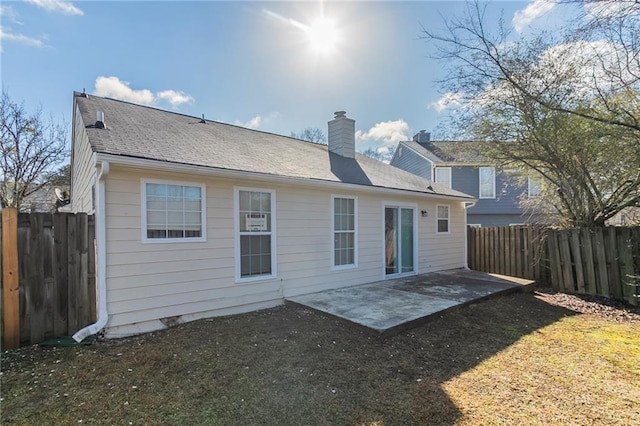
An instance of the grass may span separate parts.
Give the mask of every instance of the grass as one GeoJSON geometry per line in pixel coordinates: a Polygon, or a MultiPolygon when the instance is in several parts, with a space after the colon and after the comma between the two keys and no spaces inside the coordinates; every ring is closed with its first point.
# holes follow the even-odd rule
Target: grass
{"type": "Polygon", "coordinates": [[[208,424],[212,425],[285,424],[403,425],[412,424],[627,424],[640,417],[640,322],[619,322],[550,305],[531,294],[515,294],[494,299],[444,314],[416,328],[385,340],[335,319],[291,305],[243,315],[204,320],[141,336],[82,347],[62,348],[33,347],[2,353],[2,424],[208,424]]]}

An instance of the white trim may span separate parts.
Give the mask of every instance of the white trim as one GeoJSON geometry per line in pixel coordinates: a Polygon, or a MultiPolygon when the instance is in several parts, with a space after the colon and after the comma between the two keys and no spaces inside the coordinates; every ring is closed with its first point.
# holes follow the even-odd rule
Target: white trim
{"type": "Polygon", "coordinates": [[[331,271],[336,271],[348,269],[356,269],[358,266],[358,196],[336,195],[332,194],[330,207],[331,209],[330,215],[331,219],[331,271]],[[348,199],[353,199],[354,201],[354,264],[335,265],[335,198],[348,199]]]}
{"type": "Polygon", "coordinates": [[[488,167],[478,167],[479,187],[478,198],[481,199],[495,199],[496,197],[496,172],[495,167],[490,167],[486,166],[488,167]],[[492,176],[492,196],[482,196],[482,177],[481,179],[483,169],[491,169],[493,173],[492,176]]]}
{"type": "MultiPolygon", "coordinates": [[[[436,207],[436,234],[439,235],[443,235],[450,234],[451,232],[451,206],[448,204],[437,204],[436,207]],[[440,232],[438,226],[438,221],[440,220],[444,220],[444,218],[439,218],[438,215],[438,207],[447,207],[447,231],[445,232],[440,232]]],[[[466,219],[466,214],[465,217],[466,219]]]]}
{"type": "Polygon", "coordinates": [[[482,226],[481,224],[472,224],[471,223],[467,224],[468,227],[479,228],[483,227],[482,226]]]}
{"type": "Polygon", "coordinates": [[[537,178],[533,178],[529,175],[527,178],[527,197],[530,198],[536,198],[540,196],[541,194],[541,184],[542,184],[541,180],[537,178]],[[534,195],[531,194],[531,184],[532,180],[537,181],[538,181],[538,193],[534,195]]]}
{"type": "Polygon", "coordinates": [[[434,181],[437,183],[442,183],[436,179],[438,170],[448,171],[448,185],[444,185],[442,186],[447,186],[450,190],[452,187],[452,168],[450,167],[439,167],[437,166],[433,168],[434,172],[434,181]]]}
{"type": "Polygon", "coordinates": [[[206,185],[201,183],[183,181],[143,178],[141,178],[141,239],[142,243],[178,243],[201,242],[206,242],[207,239],[206,234],[206,185]],[[201,188],[201,237],[166,238],[147,238],[147,212],[146,207],[147,203],[146,184],[148,183],[161,184],[179,186],[189,186],[201,188]]]}
{"type": "MultiPolygon", "coordinates": [[[[272,280],[277,278],[277,250],[276,238],[277,234],[276,229],[276,213],[277,209],[276,198],[276,190],[272,189],[250,187],[234,186],[234,242],[235,272],[235,282],[238,283],[272,280]],[[241,264],[240,241],[241,235],[246,235],[240,233],[239,224],[239,191],[270,193],[271,197],[270,213],[271,215],[271,230],[269,234],[271,237],[271,274],[267,275],[261,275],[243,278],[241,275],[241,264]]],[[[265,234],[254,234],[257,235],[267,235],[265,234]]]]}
{"type": "MultiPolygon", "coordinates": [[[[382,220],[381,224],[382,228],[382,275],[383,279],[390,279],[407,276],[417,275],[419,267],[418,262],[419,243],[418,236],[418,222],[417,218],[418,214],[418,205],[414,203],[387,201],[382,200],[382,220]],[[386,237],[385,232],[386,208],[413,209],[413,271],[404,273],[386,274],[386,237]]],[[[399,257],[398,260],[400,262],[399,257]]]]}
{"type": "Polygon", "coordinates": [[[405,196],[409,195],[423,197],[427,199],[440,199],[466,201],[475,200],[470,196],[465,197],[427,192],[389,188],[385,187],[361,185],[334,181],[297,177],[276,176],[265,173],[223,169],[214,167],[183,164],[101,153],[97,155],[97,161],[109,161],[115,166],[119,165],[155,171],[167,171],[179,173],[188,173],[194,175],[205,175],[211,177],[222,177],[240,179],[251,179],[269,183],[290,185],[295,184],[311,187],[330,188],[337,188],[341,191],[354,191],[380,193],[405,196]]]}

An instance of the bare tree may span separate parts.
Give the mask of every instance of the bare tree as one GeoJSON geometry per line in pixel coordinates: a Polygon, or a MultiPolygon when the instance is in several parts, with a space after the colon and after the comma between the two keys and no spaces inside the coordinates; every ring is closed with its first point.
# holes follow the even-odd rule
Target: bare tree
{"type": "Polygon", "coordinates": [[[31,115],[26,112],[23,105],[19,105],[11,101],[7,92],[3,90],[0,102],[0,130],[2,153],[0,158],[2,169],[2,175],[0,185],[0,202],[3,207],[15,207],[20,208],[25,198],[48,184],[51,177],[51,173],[67,159],[67,127],[62,123],[55,122],[51,119],[45,122],[42,118],[41,108],[31,115]]]}
{"type": "Polygon", "coordinates": [[[304,140],[315,143],[322,144],[326,144],[327,140],[326,136],[322,130],[318,128],[311,127],[307,127],[298,133],[291,132],[290,136],[299,139],[304,140]]]}
{"type": "Polygon", "coordinates": [[[372,148],[368,148],[360,153],[364,155],[379,161],[389,163],[393,157],[394,154],[397,147],[393,147],[386,150],[375,150],[372,148]]]}
{"type": "Polygon", "coordinates": [[[444,60],[452,68],[441,84],[462,100],[462,106],[451,119],[450,127],[459,130],[459,136],[488,142],[482,148],[482,153],[508,168],[522,168],[544,179],[542,198],[566,226],[602,226],[607,220],[628,207],[640,206],[640,50],[636,32],[640,25],[640,3],[629,3],[625,12],[605,16],[601,14],[573,25],[563,38],[542,32],[528,38],[513,39],[501,23],[493,34],[485,25],[485,9],[479,2],[468,4],[466,15],[446,22],[446,29],[442,34],[425,30],[425,39],[438,45],[437,57],[444,60]]]}

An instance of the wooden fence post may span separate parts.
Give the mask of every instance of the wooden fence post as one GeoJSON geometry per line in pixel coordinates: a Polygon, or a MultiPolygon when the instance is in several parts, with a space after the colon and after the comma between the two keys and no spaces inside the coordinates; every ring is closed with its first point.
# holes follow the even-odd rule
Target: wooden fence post
{"type": "Polygon", "coordinates": [[[19,295],[18,254],[17,234],[18,220],[17,209],[13,208],[4,208],[2,211],[2,243],[3,307],[3,337],[4,349],[11,349],[18,348],[20,344],[20,318],[19,295]]]}

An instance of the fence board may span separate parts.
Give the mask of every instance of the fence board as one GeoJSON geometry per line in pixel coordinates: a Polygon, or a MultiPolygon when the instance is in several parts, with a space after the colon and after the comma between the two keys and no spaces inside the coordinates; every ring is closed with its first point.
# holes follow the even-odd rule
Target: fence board
{"type": "Polygon", "coordinates": [[[19,347],[20,343],[20,319],[19,296],[19,266],[17,253],[18,245],[18,218],[16,209],[6,208],[2,210],[2,253],[3,257],[2,264],[2,289],[3,341],[4,349],[11,349],[19,347]]]}
{"type": "Polygon", "coordinates": [[[583,268],[585,283],[585,292],[588,294],[597,294],[597,290],[593,256],[591,231],[587,228],[582,228],[580,231],[580,238],[582,242],[581,249],[581,254],[583,261],[583,268]]]}
{"type": "Polygon", "coordinates": [[[604,295],[608,297],[610,296],[608,276],[608,265],[606,261],[605,248],[603,232],[602,228],[596,228],[595,231],[596,244],[595,246],[596,250],[597,268],[599,280],[599,294],[604,295]]]}
{"type": "Polygon", "coordinates": [[[571,253],[573,258],[574,264],[575,275],[576,285],[577,292],[582,294],[585,293],[585,287],[583,267],[583,262],[581,252],[580,229],[570,229],[571,247],[571,253]]]}

